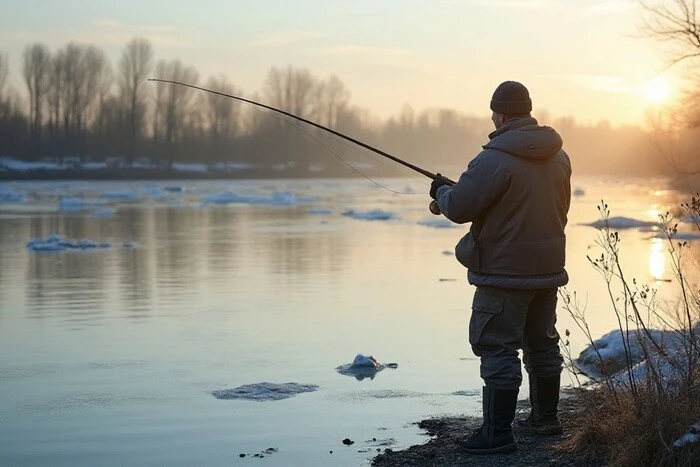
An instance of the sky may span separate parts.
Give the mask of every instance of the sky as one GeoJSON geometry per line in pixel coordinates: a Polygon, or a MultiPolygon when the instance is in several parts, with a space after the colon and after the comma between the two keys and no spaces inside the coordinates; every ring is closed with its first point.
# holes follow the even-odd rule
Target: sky
{"type": "Polygon", "coordinates": [[[572,116],[582,123],[643,124],[649,111],[659,105],[645,94],[650,78],[669,88],[671,98],[681,83],[675,68],[660,74],[669,58],[661,43],[643,36],[643,13],[637,0],[209,0],[190,1],[178,0],[0,0],[0,51],[9,53],[12,83],[17,91],[26,92],[21,77],[21,52],[28,43],[43,42],[54,51],[72,41],[100,46],[115,65],[127,40],[138,35],[152,41],[156,60],[177,58],[199,70],[201,84],[211,75],[224,74],[248,96],[260,90],[270,67],[303,66],[322,79],[335,73],[351,92],[351,102],[382,119],[399,113],[406,104],[417,110],[442,107],[453,108],[478,116],[490,116],[489,101],[495,87],[504,80],[518,80],[529,88],[536,116],[545,110],[553,116],[572,116]]]}

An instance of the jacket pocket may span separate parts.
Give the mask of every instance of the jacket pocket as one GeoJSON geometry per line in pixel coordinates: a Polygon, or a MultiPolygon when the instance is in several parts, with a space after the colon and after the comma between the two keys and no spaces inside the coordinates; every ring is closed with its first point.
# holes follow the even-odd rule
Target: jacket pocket
{"type": "Polygon", "coordinates": [[[503,311],[504,307],[504,297],[488,295],[483,291],[477,288],[472,304],[472,312],[469,325],[469,343],[474,346],[496,345],[500,339],[499,339],[497,326],[493,322],[495,317],[503,311]]]}

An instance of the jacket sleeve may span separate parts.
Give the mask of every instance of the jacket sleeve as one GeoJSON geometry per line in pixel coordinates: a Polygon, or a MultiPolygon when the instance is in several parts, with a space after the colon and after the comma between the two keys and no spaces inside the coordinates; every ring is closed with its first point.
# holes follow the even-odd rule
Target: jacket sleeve
{"type": "Polygon", "coordinates": [[[436,200],[443,214],[450,220],[459,224],[470,222],[482,215],[503,192],[503,178],[499,175],[498,166],[492,162],[493,158],[483,152],[469,163],[466,171],[462,173],[456,184],[452,186],[444,186],[439,188],[436,194],[436,200]]]}

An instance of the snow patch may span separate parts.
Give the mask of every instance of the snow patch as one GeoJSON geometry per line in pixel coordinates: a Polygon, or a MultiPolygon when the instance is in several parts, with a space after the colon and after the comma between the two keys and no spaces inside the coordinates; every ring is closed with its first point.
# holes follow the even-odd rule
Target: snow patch
{"type": "Polygon", "coordinates": [[[692,444],[700,442],[700,423],[696,423],[690,427],[689,431],[679,438],[673,442],[673,448],[681,448],[688,444],[692,444]]]}
{"type": "MultiPolygon", "coordinates": [[[[602,379],[606,371],[614,383],[624,384],[629,381],[630,375],[637,381],[643,381],[647,375],[648,363],[645,359],[643,344],[650,351],[653,367],[663,375],[667,384],[671,385],[681,374],[685,359],[684,350],[688,342],[692,337],[683,331],[669,330],[649,329],[649,336],[641,330],[630,330],[628,334],[616,329],[595,340],[592,345],[588,345],[574,362],[575,367],[587,376],[597,379],[602,379]],[[657,346],[663,350],[664,356],[658,354],[657,346]],[[629,364],[632,368],[628,368],[627,355],[629,353],[629,364]]],[[[700,334],[700,321],[693,328],[694,337],[700,334]]]]}
{"type": "Polygon", "coordinates": [[[242,399],[261,401],[266,401],[279,400],[289,398],[301,393],[317,391],[320,386],[314,385],[305,385],[292,382],[281,384],[266,382],[238,386],[237,388],[213,391],[212,394],[215,398],[223,400],[242,399]]]}

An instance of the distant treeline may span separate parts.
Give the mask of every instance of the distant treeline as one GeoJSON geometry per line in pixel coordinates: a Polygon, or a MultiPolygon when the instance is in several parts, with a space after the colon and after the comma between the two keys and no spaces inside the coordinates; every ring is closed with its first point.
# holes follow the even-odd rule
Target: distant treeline
{"type": "MultiPolygon", "coordinates": [[[[196,69],[177,60],[155,60],[152,46],[148,40],[134,37],[126,45],[115,68],[97,46],[70,43],[54,52],[41,43],[30,44],[23,50],[21,71],[27,94],[11,89],[8,83],[8,56],[0,51],[0,156],[29,160],[97,162],[107,160],[129,164],[146,160],[167,167],[174,162],[228,162],[276,165],[293,163],[332,175],[352,174],[351,169],[333,157],[333,153],[371,173],[400,175],[396,167],[325,134],[275,114],[217,96],[174,85],[145,81],[150,77],[175,80],[257,100],[331,127],[429,169],[442,166],[464,167],[486,141],[492,127],[485,108],[483,118],[444,108],[415,111],[407,105],[398,115],[383,121],[373,117],[369,111],[350,104],[350,92],[336,75],[322,79],[306,69],[293,67],[271,68],[258,92],[247,95],[225,76],[212,76],[202,81],[196,69]]],[[[613,127],[605,121],[593,126],[580,125],[571,117],[553,119],[539,114],[540,122],[554,126],[562,135],[577,173],[657,174],[664,168],[647,132],[637,126],[613,127]]]]}

